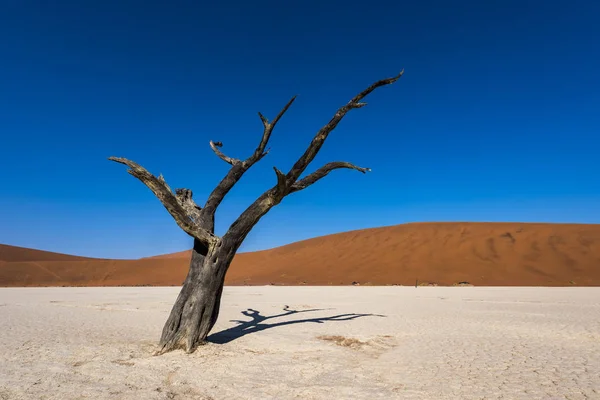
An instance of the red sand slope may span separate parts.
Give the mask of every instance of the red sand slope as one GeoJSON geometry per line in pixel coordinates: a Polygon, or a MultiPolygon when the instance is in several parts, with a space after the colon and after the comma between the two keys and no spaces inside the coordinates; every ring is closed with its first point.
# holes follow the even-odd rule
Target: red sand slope
{"type": "MultiPolygon", "coordinates": [[[[425,223],[402,225],[349,232],[316,238],[265,251],[239,254],[235,259],[228,273],[226,283],[232,285],[262,285],[267,284],[346,285],[356,281],[362,284],[383,285],[397,284],[414,285],[416,280],[446,285],[466,281],[478,286],[516,285],[565,286],[600,286],[600,225],[500,223],[425,223]]],[[[0,252],[0,286],[58,286],[62,285],[91,286],[116,285],[180,285],[186,275],[189,252],[178,253],[135,260],[111,260],[89,259],[3,246],[0,252]]]]}
{"type": "Polygon", "coordinates": [[[36,261],[69,261],[90,260],[91,258],[63,254],[14,246],[0,244],[0,261],[9,262],[36,261]]]}

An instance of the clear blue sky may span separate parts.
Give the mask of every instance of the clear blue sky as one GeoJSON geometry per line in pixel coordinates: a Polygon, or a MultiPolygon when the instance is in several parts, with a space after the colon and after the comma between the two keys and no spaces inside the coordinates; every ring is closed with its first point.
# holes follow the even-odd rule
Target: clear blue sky
{"type": "Polygon", "coordinates": [[[137,161],[156,174],[163,173],[171,187],[189,187],[201,203],[229,167],[210,151],[208,140],[223,140],[225,153],[241,159],[251,154],[263,131],[257,110],[272,118],[294,93],[299,97],[272,134],[271,153],[250,171],[226,199],[217,215],[217,233],[221,233],[253,199],[275,182],[272,165],[286,171],[302,153],[316,131],[347,100],[374,81],[406,71],[402,80],[371,95],[367,107],[351,112],[329,138],[311,169],[329,161],[344,160],[374,169],[371,174],[340,170],[306,190],[288,197],[258,224],[241,250],[264,249],[315,236],[347,230],[417,221],[521,221],[600,223],[600,25],[600,1],[354,1],[132,1],[64,0],[59,2],[5,0],[0,7],[0,243],[90,256],[132,258],[188,249],[191,243],[148,189],[107,156],[122,156],[137,161]]]}

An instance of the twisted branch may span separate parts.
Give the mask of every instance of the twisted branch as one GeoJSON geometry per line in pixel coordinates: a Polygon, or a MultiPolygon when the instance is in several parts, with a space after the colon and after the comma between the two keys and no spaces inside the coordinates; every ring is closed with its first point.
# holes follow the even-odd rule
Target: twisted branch
{"type": "Polygon", "coordinates": [[[206,230],[199,227],[195,220],[196,214],[188,212],[190,204],[194,204],[191,198],[191,191],[183,192],[180,190],[176,197],[173,193],[170,188],[166,183],[162,175],[157,178],[140,165],[128,159],[117,157],[108,157],[109,160],[125,165],[129,167],[128,173],[134,176],[147,186],[156,196],[174,219],[180,228],[189,235],[197,239],[208,248],[214,245],[218,240],[218,238],[206,230]]]}

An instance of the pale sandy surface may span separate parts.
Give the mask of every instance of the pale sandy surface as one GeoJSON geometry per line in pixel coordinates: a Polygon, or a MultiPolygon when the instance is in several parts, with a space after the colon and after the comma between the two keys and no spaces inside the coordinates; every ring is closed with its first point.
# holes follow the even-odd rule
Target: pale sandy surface
{"type": "Polygon", "coordinates": [[[225,291],[221,314],[215,333],[238,325],[230,320],[252,321],[241,313],[250,307],[266,317],[283,313],[284,305],[299,311],[322,308],[263,320],[257,324],[246,324],[246,335],[236,331],[214,336],[214,341],[191,355],[175,352],[158,357],[150,356],[179,288],[167,288],[32,288],[0,289],[0,399],[398,399],[600,399],[600,288],[550,288],[334,287],[228,287],[225,291]],[[321,335],[345,336],[365,343],[341,346],[336,341],[319,339],[321,335]],[[329,317],[353,314],[383,314],[336,321],[329,317]]]}

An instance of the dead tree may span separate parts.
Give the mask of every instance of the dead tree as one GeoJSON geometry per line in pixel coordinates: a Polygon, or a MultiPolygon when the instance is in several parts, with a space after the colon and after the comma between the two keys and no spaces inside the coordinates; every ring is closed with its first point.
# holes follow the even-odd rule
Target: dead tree
{"type": "Polygon", "coordinates": [[[208,197],[203,207],[196,204],[189,189],[178,189],[173,192],[161,175],[157,177],[138,164],[125,158],[111,157],[108,159],[129,166],[128,172],[146,185],[156,196],[181,228],[194,239],[189,271],[163,330],[156,354],[160,354],[176,349],[185,349],[189,354],[203,343],[217,320],[226,273],[236,252],[250,231],[263,216],[289,194],[303,190],[335,170],[345,168],[364,172],[371,171],[343,161],[331,162],[304,177],[300,178],[320,150],[328,136],[349,111],[366,105],[362,100],[377,88],[394,83],[402,76],[403,70],[399,75],[376,82],[350,100],[347,104],[338,109],[332,119],[319,130],[304,153],[286,174],[274,167],[277,179],[275,185],[258,197],[233,223],[221,238],[214,234],[215,212],[227,194],[248,169],[268,154],[267,144],[276,125],[295,100],[295,95],[271,122],[259,112],[258,114],[264,127],[262,138],[254,152],[245,160],[229,157],[220,150],[222,143],[210,141],[210,146],[216,155],[231,166],[228,172],[208,197]]]}

